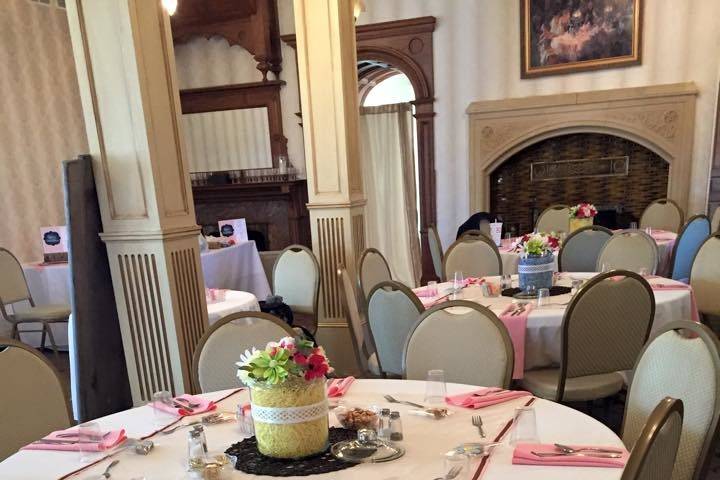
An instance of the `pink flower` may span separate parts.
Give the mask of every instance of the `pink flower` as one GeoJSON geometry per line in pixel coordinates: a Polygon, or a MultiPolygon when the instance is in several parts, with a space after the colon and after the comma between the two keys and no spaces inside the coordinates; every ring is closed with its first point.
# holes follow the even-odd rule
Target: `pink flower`
{"type": "Polygon", "coordinates": [[[307,361],[307,367],[308,369],[305,374],[305,379],[309,381],[313,379],[323,377],[329,371],[329,367],[324,356],[316,354],[312,354],[307,361]]]}
{"type": "Polygon", "coordinates": [[[293,356],[293,360],[297,365],[304,366],[308,364],[308,358],[304,355],[300,353],[297,353],[293,356]]]}

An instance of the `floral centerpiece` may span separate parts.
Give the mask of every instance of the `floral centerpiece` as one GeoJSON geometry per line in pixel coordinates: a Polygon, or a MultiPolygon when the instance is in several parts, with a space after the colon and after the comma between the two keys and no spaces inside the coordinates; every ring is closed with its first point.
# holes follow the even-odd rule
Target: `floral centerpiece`
{"type": "Polygon", "coordinates": [[[581,203],[570,208],[570,223],[569,228],[571,232],[583,227],[593,225],[594,219],[598,212],[595,206],[589,203],[581,203]]]}
{"type": "Polygon", "coordinates": [[[251,409],[258,449],[264,455],[277,458],[301,458],[322,452],[328,447],[328,407],[325,384],[325,375],[333,370],[322,347],[315,347],[312,342],[304,339],[286,337],[277,342],[270,342],[264,350],[245,351],[238,364],[238,378],[251,389],[251,409]]]}
{"type": "Polygon", "coordinates": [[[552,287],[553,273],[555,269],[554,264],[554,251],[558,249],[560,245],[560,241],[558,237],[553,234],[534,233],[525,235],[516,242],[515,248],[520,254],[520,258],[518,267],[519,283],[520,288],[525,290],[532,285],[535,289],[548,288],[552,287]]]}

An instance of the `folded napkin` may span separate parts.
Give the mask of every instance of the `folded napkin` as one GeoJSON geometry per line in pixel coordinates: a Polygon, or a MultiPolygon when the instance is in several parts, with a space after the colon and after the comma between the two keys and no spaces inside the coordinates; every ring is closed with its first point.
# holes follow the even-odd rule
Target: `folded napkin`
{"type": "Polygon", "coordinates": [[[151,402],[149,406],[168,413],[183,416],[195,415],[196,414],[203,413],[217,409],[215,402],[211,401],[199,396],[195,396],[187,394],[183,394],[175,398],[185,399],[193,404],[199,404],[199,406],[191,409],[171,406],[163,403],[155,402],[151,402]]]}
{"type": "MultiPolygon", "coordinates": [[[[538,457],[530,452],[535,452],[560,453],[558,449],[553,445],[545,444],[536,444],[518,443],[513,453],[512,463],[522,465],[568,466],[589,467],[623,468],[627,462],[629,454],[625,449],[613,447],[601,447],[593,446],[590,448],[606,448],[616,450],[623,453],[621,458],[603,458],[586,456],[568,455],[564,455],[549,457],[538,457]]],[[[585,446],[571,445],[572,448],[591,447],[585,446]]],[[[592,452],[586,452],[585,453],[592,454],[592,452]]]]}
{"type": "Polygon", "coordinates": [[[327,397],[340,397],[344,396],[354,381],[355,379],[352,375],[343,379],[332,379],[329,383],[327,389],[327,397]]]}
{"type": "Polygon", "coordinates": [[[663,230],[659,230],[653,229],[651,235],[652,238],[657,241],[665,241],[674,240],[677,238],[677,234],[673,232],[663,230]]]}
{"type": "Polygon", "coordinates": [[[46,436],[42,439],[25,446],[21,450],[48,450],[71,451],[79,451],[81,447],[86,451],[104,451],[115,447],[124,442],[127,438],[124,429],[105,432],[103,434],[102,440],[96,443],[57,443],[42,443],[43,440],[70,442],[77,442],[79,439],[77,435],[78,431],[78,427],[72,427],[65,430],[55,431],[46,436]]]}
{"type": "Polygon", "coordinates": [[[511,304],[499,315],[499,319],[503,322],[507,329],[514,347],[514,360],[513,379],[522,379],[524,375],[525,340],[527,327],[527,320],[530,313],[533,308],[533,304],[525,304],[519,312],[517,310],[519,306],[515,304],[511,304]]]}
{"type": "Polygon", "coordinates": [[[505,390],[501,388],[492,387],[490,388],[483,388],[473,391],[456,395],[446,396],[445,400],[448,404],[463,407],[476,409],[490,406],[527,396],[531,396],[531,393],[526,391],[515,391],[505,390]]]}
{"type": "Polygon", "coordinates": [[[413,290],[417,297],[422,298],[433,298],[437,296],[437,288],[434,289],[434,293],[430,288],[426,287],[422,287],[413,290]]]}
{"type": "Polygon", "coordinates": [[[700,320],[695,297],[694,293],[691,286],[678,282],[671,283],[650,283],[651,287],[653,291],[674,290],[689,290],[690,294],[691,304],[691,317],[694,322],[700,323],[700,320]]]}

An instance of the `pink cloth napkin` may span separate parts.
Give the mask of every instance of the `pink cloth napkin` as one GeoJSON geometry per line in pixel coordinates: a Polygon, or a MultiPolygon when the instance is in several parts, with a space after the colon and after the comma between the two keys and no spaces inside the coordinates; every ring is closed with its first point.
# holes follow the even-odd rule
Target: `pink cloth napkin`
{"type": "Polygon", "coordinates": [[[691,299],[691,311],[692,321],[700,323],[699,315],[696,303],[696,299],[692,288],[688,285],[679,282],[675,283],[650,283],[652,290],[662,291],[663,290],[689,290],[691,299]]]}
{"type": "Polygon", "coordinates": [[[191,410],[189,409],[170,406],[162,403],[151,402],[149,405],[152,407],[167,413],[183,416],[188,416],[203,413],[217,409],[215,402],[203,398],[199,396],[195,396],[187,394],[183,394],[175,398],[184,399],[194,404],[199,404],[199,406],[195,407],[191,410]]]}
{"type": "Polygon", "coordinates": [[[518,306],[512,303],[500,314],[499,318],[507,328],[513,344],[515,357],[514,360],[513,379],[522,379],[524,375],[525,342],[527,321],[530,311],[534,308],[532,304],[525,304],[523,311],[513,316],[512,313],[518,306]]]}
{"type": "MultiPolygon", "coordinates": [[[[127,438],[124,429],[120,430],[116,430],[104,433],[103,440],[97,443],[82,444],[83,448],[87,445],[87,451],[104,451],[115,447],[124,442],[127,438]]],[[[80,443],[56,444],[32,443],[22,448],[22,450],[48,450],[71,451],[79,451],[81,447],[80,443]]],[[[47,440],[78,441],[77,435],[73,436],[65,436],[69,434],[77,434],[79,428],[73,427],[68,429],[53,432],[38,441],[47,440]]]]}
{"type": "Polygon", "coordinates": [[[447,404],[476,409],[490,406],[527,396],[531,396],[531,393],[526,391],[515,391],[505,390],[501,388],[492,387],[490,388],[482,388],[471,392],[444,397],[447,404]]]}
{"type": "Polygon", "coordinates": [[[356,377],[350,376],[343,379],[332,379],[329,383],[327,390],[327,397],[340,397],[344,396],[354,381],[356,377]]]}
{"type": "Polygon", "coordinates": [[[652,232],[651,237],[657,241],[674,241],[678,235],[676,233],[668,231],[656,229],[653,229],[652,232]]]}
{"type": "MultiPolygon", "coordinates": [[[[518,443],[515,448],[512,461],[513,464],[527,465],[564,466],[589,467],[623,468],[628,460],[629,453],[624,449],[617,448],[618,452],[623,454],[621,458],[604,458],[581,456],[537,457],[530,452],[538,452],[559,453],[558,449],[554,445],[544,444],[536,444],[518,443]]],[[[585,446],[571,445],[572,448],[589,447],[585,446]]],[[[617,449],[614,447],[606,447],[608,448],[617,449]]]]}

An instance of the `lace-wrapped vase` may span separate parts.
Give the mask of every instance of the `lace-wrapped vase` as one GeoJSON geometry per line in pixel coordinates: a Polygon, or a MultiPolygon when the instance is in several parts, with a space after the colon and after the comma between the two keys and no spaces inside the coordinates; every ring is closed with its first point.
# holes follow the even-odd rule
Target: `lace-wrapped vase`
{"type": "Polygon", "coordinates": [[[256,438],[259,452],[269,457],[291,459],[306,457],[323,452],[328,446],[328,405],[324,378],[307,381],[302,378],[292,378],[281,384],[273,385],[256,382],[250,385],[251,409],[256,438]]]}
{"type": "Polygon", "coordinates": [[[551,288],[553,283],[554,261],[554,256],[551,252],[543,256],[531,255],[520,258],[518,266],[519,287],[524,290],[529,286],[533,286],[537,289],[546,288],[551,288]]]}

